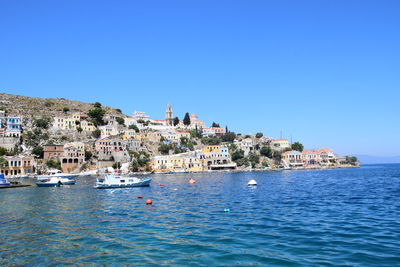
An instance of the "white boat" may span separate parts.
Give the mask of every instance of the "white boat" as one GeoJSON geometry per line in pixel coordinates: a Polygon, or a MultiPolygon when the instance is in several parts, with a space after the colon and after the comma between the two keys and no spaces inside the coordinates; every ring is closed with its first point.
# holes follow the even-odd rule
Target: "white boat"
{"type": "Polygon", "coordinates": [[[70,177],[64,178],[66,177],[60,177],[61,184],[64,185],[72,185],[76,184],[76,180],[73,178],[68,178],[70,177]]]}
{"type": "Polygon", "coordinates": [[[49,179],[53,177],[72,178],[70,179],[77,177],[78,175],[79,174],[62,173],[62,171],[57,169],[50,169],[48,170],[47,170],[46,174],[42,175],[38,175],[37,178],[38,180],[49,179]]]}
{"type": "Polygon", "coordinates": [[[42,178],[37,180],[36,185],[39,187],[58,187],[62,185],[72,185],[76,183],[76,181],[75,179],[60,177],[50,177],[46,179],[42,178]]]}
{"type": "Polygon", "coordinates": [[[117,176],[119,175],[107,174],[109,175],[104,175],[104,177],[97,178],[96,184],[95,184],[94,188],[98,189],[115,188],[137,187],[141,187],[150,186],[151,178],[145,178],[147,177],[141,178],[125,176],[117,176]]]}

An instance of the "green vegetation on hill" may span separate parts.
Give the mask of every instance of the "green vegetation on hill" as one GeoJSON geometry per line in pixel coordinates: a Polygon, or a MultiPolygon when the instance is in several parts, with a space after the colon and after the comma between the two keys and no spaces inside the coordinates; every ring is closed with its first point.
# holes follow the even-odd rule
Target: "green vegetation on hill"
{"type": "Polygon", "coordinates": [[[96,107],[88,111],[87,115],[90,117],[94,125],[97,126],[104,125],[104,116],[106,113],[107,112],[100,107],[96,107]]]}
{"type": "MultiPolygon", "coordinates": [[[[3,93],[0,93],[0,101],[1,99],[0,109],[6,110],[10,114],[21,114],[22,112],[24,118],[38,118],[47,117],[52,118],[56,116],[63,115],[69,112],[78,112],[85,114],[93,108],[93,104],[78,101],[70,100],[63,98],[55,98],[51,99],[47,98],[40,98],[23,96],[3,93]]],[[[120,115],[116,109],[109,107],[103,106],[99,106],[109,114],[120,115]]]]}

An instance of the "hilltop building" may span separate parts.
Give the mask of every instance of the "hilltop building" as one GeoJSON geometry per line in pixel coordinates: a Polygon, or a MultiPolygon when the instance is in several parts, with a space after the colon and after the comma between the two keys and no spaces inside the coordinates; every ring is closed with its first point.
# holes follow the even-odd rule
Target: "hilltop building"
{"type": "Polygon", "coordinates": [[[138,111],[134,111],[132,118],[135,121],[141,120],[145,121],[149,120],[150,117],[144,112],[138,111]]]}
{"type": "Polygon", "coordinates": [[[221,136],[225,134],[225,128],[221,127],[210,127],[208,128],[203,128],[203,136],[221,136]]]}
{"type": "Polygon", "coordinates": [[[190,128],[195,129],[197,127],[199,130],[205,128],[205,123],[202,121],[198,119],[198,115],[196,114],[191,114],[190,117],[191,125],[190,123],[190,128]]]}

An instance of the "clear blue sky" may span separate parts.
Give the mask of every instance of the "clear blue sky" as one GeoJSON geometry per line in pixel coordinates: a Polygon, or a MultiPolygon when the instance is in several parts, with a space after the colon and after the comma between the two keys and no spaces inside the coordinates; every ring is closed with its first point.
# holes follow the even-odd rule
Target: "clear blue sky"
{"type": "Polygon", "coordinates": [[[136,1],[132,0],[94,1],[29,1],[0,0],[0,90],[9,93],[41,97],[61,97],[119,107],[128,115],[134,110],[144,111],[156,118],[164,118],[166,103],[171,103],[175,114],[182,117],[186,111],[197,114],[208,123],[215,121],[240,133],[263,131],[266,135],[277,138],[282,130],[284,137],[303,142],[307,148],[330,147],[342,154],[400,155],[400,1],[379,0],[291,1],[231,1],[136,1]]]}

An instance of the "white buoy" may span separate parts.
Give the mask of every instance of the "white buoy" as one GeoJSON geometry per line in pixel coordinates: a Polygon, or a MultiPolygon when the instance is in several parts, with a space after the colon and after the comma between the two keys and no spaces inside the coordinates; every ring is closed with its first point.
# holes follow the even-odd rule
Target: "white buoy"
{"type": "Polygon", "coordinates": [[[248,182],[248,186],[257,186],[257,182],[253,179],[248,182]]]}

